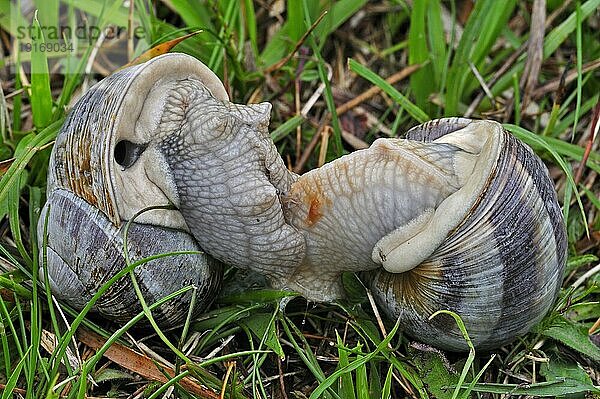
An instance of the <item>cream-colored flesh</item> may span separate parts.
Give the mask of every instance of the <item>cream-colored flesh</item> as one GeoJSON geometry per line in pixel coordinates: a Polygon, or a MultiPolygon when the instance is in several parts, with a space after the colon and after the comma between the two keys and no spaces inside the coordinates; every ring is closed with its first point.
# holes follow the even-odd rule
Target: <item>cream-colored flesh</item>
{"type": "Polygon", "coordinates": [[[290,279],[292,285],[309,297],[322,297],[332,286],[342,271],[358,271],[374,269],[381,265],[388,271],[399,272],[410,270],[430,255],[452,229],[458,225],[484,185],[495,156],[493,141],[495,136],[486,132],[481,125],[473,123],[460,134],[431,143],[424,143],[407,140],[379,139],[369,149],[355,152],[305,174],[293,185],[288,195],[283,198],[286,221],[302,233],[306,241],[306,255],[302,265],[290,279]],[[318,275],[323,284],[314,285],[314,275],[318,275]],[[310,285],[301,281],[311,281],[310,285]],[[470,142],[480,143],[474,146],[470,142]]]}
{"type": "MultiPolygon", "coordinates": [[[[110,175],[116,205],[121,220],[128,220],[141,210],[153,206],[180,205],[177,189],[166,159],[153,145],[157,139],[155,135],[163,113],[166,108],[167,97],[171,89],[178,85],[178,81],[192,77],[201,82],[218,100],[228,100],[228,96],[219,78],[203,64],[184,54],[169,54],[167,63],[164,56],[156,58],[140,67],[132,77],[130,85],[126,90],[130,93],[123,100],[115,125],[114,134],[107,136],[105,156],[109,166],[106,173],[110,175]],[[123,168],[115,162],[114,151],[120,140],[127,140],[137,144],[145,144],[147,148],[130,168],[123,168]]],[[[164,209],[157,209],[143,213],[136,218],[137,222],[189,231],[187,224],[178,210],[164,209]]]]}
{"type": "Polygon", "coordinates": [[[484,188],[497,157],[498,146],[493,142],[499,138],[500,130],[499,126],[495,129],[484,123],[475,122],[460,131],[444,136],[428,145],[433,146],[444,143],[452,144],[461,149],[454,159],[452,168],[447,171],[457,177],[461,188],[442,200],[427,220],[419,219],[400,226],[393,232],[381,239],[375,246],[373,250],[373,260],[380,264],[389,272],[398,273],[410,270],[424,261],[443,241],[446,237],[464,218],[484,188]]]}

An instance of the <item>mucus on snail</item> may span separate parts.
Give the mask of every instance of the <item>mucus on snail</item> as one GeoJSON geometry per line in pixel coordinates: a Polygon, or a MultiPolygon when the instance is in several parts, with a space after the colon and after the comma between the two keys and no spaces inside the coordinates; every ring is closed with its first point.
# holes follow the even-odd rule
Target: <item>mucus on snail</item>
{"type": "MultiPolygon", "coordinates": [[[[163,250],[199,247],[209,255],[191,260],[175,260],[177,267],[155,261],[154,272],[173,267],[210,293],[218,280],[218,262],[265,273],[273,286],[295,290],[310,300],[331,301],[344,295],[340,280],[341,272],[364,272],[380,307],[393,319],[400,318],[405,331],[423,341],[449,350],[464,350],[467,346],[455,324],[445,317],[428,320],[432,313],[443,308],[461,315],[476,347],[485,349],[497,347],[528,331],[551,307],[559,291],[566,258],[565,227],[551,180],[542,161],[523,143],[514,138],[496,122],[449,118],[432,121],[409,130],[406,139],[377,139],[370,148],[351,153],[299,177],[286,168],[269,135],[270,103],[243,105],[231,103],[216,76],[194,58],[180,54],[167,54],[140,65],[123,70],[103,80],[80,100],[60,134],[52,157],[47,200],[51,207],[48,234],[50,285],[67,300],[65,293],[85,289],[90,293],[98,282],[86,283],[93,273],[80,267],[84,258],[89,269],[97,266],[102,250],[84,243],[75,225],[84,220],[118,242],[123,222],[144,207],[172,203],[177,210],[149,212],[136,221],[141,231],[135,247],[141,256],[163,250]],[[167,243],[165,248],[151,248],[150,243],[167,243]]],[[[109,257],[123,257],[117,249],[109,257]]]]}

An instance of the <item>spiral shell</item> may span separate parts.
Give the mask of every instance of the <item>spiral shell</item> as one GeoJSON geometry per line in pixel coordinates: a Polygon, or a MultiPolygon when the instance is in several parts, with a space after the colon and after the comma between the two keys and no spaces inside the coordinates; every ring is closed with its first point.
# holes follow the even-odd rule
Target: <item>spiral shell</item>
{"type": "MultiPolygon", "coordinates": [[[[548,312],[560,290],[566,259],[567,244],[565,227],[552,182],[544,165],[530,148],[499,127],[493,138],[497,147],[483,190],[475,195],[475,200],[459,223],[454,226],[441,245],[418,266],[404,273],[391,273],[381,270],[374,276],[373,292],[377,301],[392,319],[399,319],[406,332],[422,341],[450,350],[464,350],[468,347],[453,319],[447,315],[441,315],[429,321],[429,316],[437,310],[448,309],[460,315],[475,346],[485,349],[499,346],[530,330],[548,312]]],[[[473,121],[460,118],[433,120],[408,131],[407,138],[427,142],[443,140],[445,135],[469,126],[473,121]]]]}
{"type": "MultiPolygon", "coordinates": [[[[189,78],[203,82],[216,98],[228,99],[220,80],[202,63],[185,54],[166,54],[148,62],[123,69],[104,79],[87,91],[71,111],[56,140],[49,166],[47,200],[37,229],[40,237],[47,237],[47,248],[41,248],[41,276],[48,275],[48,281],[55,296],[80,310],[98,289],[127,264],[124,250],[125,223],[145,208],[178,203],[178,195],[165,161],[158,152],[145,147],[151,141],[165,101],[165,92],[177,82],[189,78]]],[[[197,288],[195,314],[209,304],[220,281],[221,263],[202,253],[178,210],[170,209],[155,209],[140,214],[130,226],[127,242],[131,262],[153,255],[182,251],[199,253],[174,255],[152,260],[134,270],[147,302],[151,303],[173,292],[190,285],[197,288]]],[[[127,276],[111,286],[95,305],[94,310],[108,318],[124,322],[142,309],[133,289],[131,279],[127,276]]],[[[169,325],[179,322],[187,316],[193,293],[188,291],[156,309],[155,316],[162,324],[169,325]]]]}

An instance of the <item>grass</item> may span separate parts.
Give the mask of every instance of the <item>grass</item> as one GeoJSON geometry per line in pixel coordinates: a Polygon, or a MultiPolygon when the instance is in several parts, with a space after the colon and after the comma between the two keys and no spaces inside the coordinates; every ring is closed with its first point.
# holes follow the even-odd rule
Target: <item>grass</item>
{"type": "MultiPolygon", "coordinates": [[[[57,13],[58,1],[36,1],[38,14],[19,15],[7,0],[0,0],[0,41],[4,57],[0,59],[0,177],[0,398],[166,397],[201,398],[434,398],[530,396],[584,397],[599,394],[600,354],[597,321],[600,317],[598,259],[600,252],[600,156],[590,134],[593,110],[599,100],[600,0],[544,1],[546,16],[533,13],[533,2],[413,0],[412,7],[402,1],[367,2],[362,0],[262,2],[225,0],[200,2],[135,0],[133,11],[113,0],[74,1],[57,13]],[[173,48],[203,60],[223,79],[235,102],[268,100],[274,104],[271,125],[272,136],[284,158],[295,171],[307,171],[381,137],[399,134],[428,118],[465,114],[496,119],[543,157],[556,184],[568,224],[569,258],[563,288],[554,309],[529,334],[491,353],[448,354],[415,342],[402,334],[402,327],[380,319],[355,275],[343,277],[349,298],[334,304],[310,304],[287,293],[264,288],[242,291],[233,289],[240,272],[226,270],[224,290],[204,315],[175,330],[132,328],[159,304],[144,304],[145,311],[121,327],[88,315],[93,301],[80,313],[56,301],[40,281],[35,227],[45,196],[50,149],[70,104],[81,89],[156,45],[201,30],[173,48]],[[131,43],[135,53],[113,64],[77,34],[63,37],[77,52],[44,51],[40,45],[65,42],[35,35],[30,52],[21,50],[18,26],[29,27],[38,34],[47,26],[76,26],[79,13],[85,12],[89,24],[104,29],[110,21],[143,27],[144,34],[131,43]],[[542,39],[537,45],[538,61],[528,55],[528,43],[537,35],[542,39]],[[392,75],[418,63],[408,77],[391,81],[392,75]],[[524,87],[524,71],[535,71],[533,87],[524,87]],[[541,37],[533,27],[546,26],[541,37]],[[310,96],[322,89],[314,104],[310,96]],[[289,301],[284,311],[279,301],[289,301]],[[360,103],[344,105],[359,97],[360,103]]],[[[127,274],[144,259],[130,265],[111,280],[127,274]]]]}

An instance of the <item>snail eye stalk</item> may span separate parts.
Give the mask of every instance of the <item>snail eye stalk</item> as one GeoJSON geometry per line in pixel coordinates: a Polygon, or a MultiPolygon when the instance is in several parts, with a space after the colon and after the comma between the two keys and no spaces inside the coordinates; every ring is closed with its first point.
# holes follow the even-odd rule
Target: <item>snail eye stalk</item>
{"type": "Polygon", "coordinates": [[[115,146],[114,153],[114,158],[117,163],[124,169],[131,167],[139,158],[145,150],[147,146],[144,144],[137,144],[127,140],[122,140],[115,146]]]}

